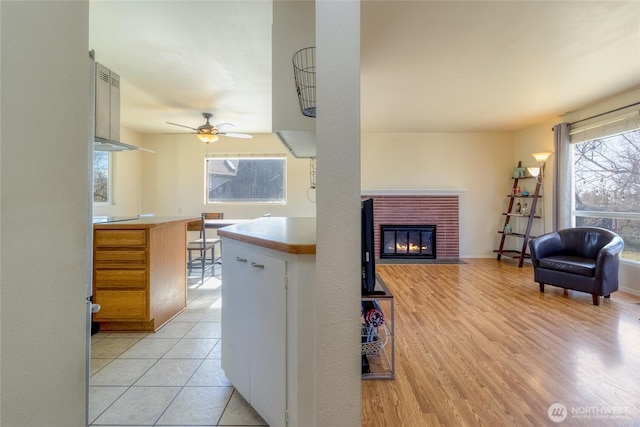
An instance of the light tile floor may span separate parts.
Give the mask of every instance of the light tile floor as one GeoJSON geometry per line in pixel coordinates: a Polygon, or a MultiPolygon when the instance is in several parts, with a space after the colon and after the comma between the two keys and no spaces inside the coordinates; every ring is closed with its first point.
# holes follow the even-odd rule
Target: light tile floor
{"type": "Polygon", "coordinates": [[[219,277],[206,276],[204,284],[198,283],[199,275],[194,270],[194,276],[189,278],[187,309],[154,334],[138,333],[113,333],[101,332],[92,336],[92,351],[89,408],[90,426],[267,426],[266,422],[252,409],[226,378],[220,364],[221,310],[221,283],[219,277]]]}

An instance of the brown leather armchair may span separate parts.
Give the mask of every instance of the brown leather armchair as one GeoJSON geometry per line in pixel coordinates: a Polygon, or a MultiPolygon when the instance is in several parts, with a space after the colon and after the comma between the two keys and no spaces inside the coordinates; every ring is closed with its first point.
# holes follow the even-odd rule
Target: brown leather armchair
{"type": "Polygon", "coordinates": [[[593,305],[599,305],[599,296],[607,298],[618,289],[618,271],[620,254],[624,246],[622,238],[614,232],[602,228],[592,227],[575,227],[545,234],[529,241],[530,250],[534,271],[534,280],[540,284],[540,292],[544,292],[544,285],[546,284],[593,294],[593,305]]]}

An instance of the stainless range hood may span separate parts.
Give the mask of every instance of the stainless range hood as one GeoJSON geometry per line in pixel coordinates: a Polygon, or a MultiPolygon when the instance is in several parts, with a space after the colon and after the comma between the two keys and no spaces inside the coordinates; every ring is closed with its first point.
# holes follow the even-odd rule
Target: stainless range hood
{"type": "Polygon", "coordinates": [[[126,144],[120,141],[120,76],[101,64],[96,62],[95,67],[95,139],[94,151],[122,151],[139,150],[137,146],[126,144]]]}
{"type": "Polygon", "coordinates": [[[108,140],[96,137],[94,145],[94,151],[110,151],[114,152],[121,151],[129,151],[138,150],[139,147],[132,145],[126,144],[118,141],[108,140]]]}
{"type": "Polygon", "coordinates": [[[316,136],[314,130],[279,130],[274,132],[274,133],[278,138],[289,150],[296,158],[315,158],[316,154],[316,136]]]}

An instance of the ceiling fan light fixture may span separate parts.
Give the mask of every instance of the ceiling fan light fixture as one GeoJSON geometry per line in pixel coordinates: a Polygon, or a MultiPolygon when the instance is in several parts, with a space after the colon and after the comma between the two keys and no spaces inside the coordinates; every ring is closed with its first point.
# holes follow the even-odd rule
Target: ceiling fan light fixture
{"type": "MultiPolygon", "coordinates": [[[[252,135],[240,133],[235,133],[219,132],[218,125],[211,125],[209,120],[212,116],[211,113],[202,113],[202,116],[206,119],[206,123],[196,128],[176,123],[167,122],[167,124],[189,129],[195,132],[188,132],[191,134],[195,134],[200,141],[209,144],[219,140],[219,135],[221,135],[233,138],[242,138],[251,139],[252,135]]],[[[220,125],[234,126],[231,123],[221,123],[220,125]]]]}
{"type": "Polygon", "coordinates": [[[197,136],[200,141],[208,144],[211,143],[215,142],[219,140],[219,138],[217,135],[210,133],[198,133],[197,136]]]}

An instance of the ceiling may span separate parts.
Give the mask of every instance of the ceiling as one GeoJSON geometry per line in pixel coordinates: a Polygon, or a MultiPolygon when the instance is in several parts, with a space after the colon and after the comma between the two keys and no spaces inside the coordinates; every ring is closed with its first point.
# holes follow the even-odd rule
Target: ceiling
{"type": "Polygon", "coordinates": [[[186,130],[164,123],[173,122],[195,127],[204,123],[201,112],[213,113],[212,124],[229,122],[236,126],[225,131],[254,133],[271,132],[271,5],[268,1],[114,1],[90,0],[90,46],[96,53],[96,60],[121,76],[121,125],[142,133],[180,132],[186,130]]]}
{"type": "MultiPolygon", "coordinates": [[[[547,120],[640,85],[640,1],[364,1],[361,7],[361,127],[366,132],[417,132],[514,131],[547,120]]],[[[178,132],[182,129],[164,123],[168,121],[196,127],[203,123],[201,112],[213,112],[212,123],[232,122],[237,126],[226,131],[254,133],[271,132],[271,1],[90,1],[90,48],[95,50],[97,60],[121,75],[123,126],[142,133],[178,132]]]]}

